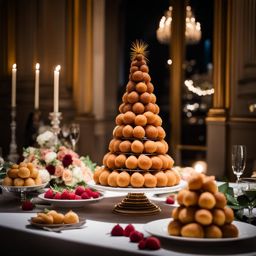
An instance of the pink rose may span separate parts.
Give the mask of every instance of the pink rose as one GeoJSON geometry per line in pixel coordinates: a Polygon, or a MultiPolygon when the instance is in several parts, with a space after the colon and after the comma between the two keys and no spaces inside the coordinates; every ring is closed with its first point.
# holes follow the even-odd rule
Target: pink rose
{"type": "Polygon", "coordinates": [[[45,156],[48,152],[49,153],[53,151],[49,149],[41,149],[40,151],[42,159],[43,160],[45,160],[45,156]]]}
{"type": "Polygon", "coordinates": [[[58,165],[57,165],[55,169],[55,171],[54,175],[58,177],[61,177],[63,174],[64,168],[62,166],[58,165]]]}
{"type": "Polygon", "coordinates": [[[78,154],[71,150],[70,151],[69,149],[67,154],[70,154],[72,157],[72,159],[77,158],[79,158],[78,154]]]}
{"type": "Polygon", "coordinates": [[[82,166],[82,161],[78,158],[73,158],[73,165],[80,167],[82,166]]]}
{"type": "Polygon", "coordinates": [[[62,161],[65,155],[66,155],[65,151],[59,151],[57,154],[57,159],[61,161],[62,161]]]}
{"type": "Polygon", "coordinates": [[[68,182],[72,181],[72,172],[70,170],[66,169],[63,170],[62,178],[64,182],[68,182]]]}
{"type": "Polygon", "coordinates": [[[92,180],[93,179],[93,175],[91,170],[87,167],[83,167],[85,168],[81,168],[82,174],[84,178],[85,182],[88,182],[92,180]]]}
{"type": "Polygon", "coordinates": [[[58,150],[60,151],[64,151],[68,149],[64,146],[60,146],[58,150]]]}

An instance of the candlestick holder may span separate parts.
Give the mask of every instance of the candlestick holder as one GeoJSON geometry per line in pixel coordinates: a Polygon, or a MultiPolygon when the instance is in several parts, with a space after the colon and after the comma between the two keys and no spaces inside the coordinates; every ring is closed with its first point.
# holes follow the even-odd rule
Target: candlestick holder
{"type": "Polygon", "coordinates": [[[53,132],[55,136],[55,140],[54,144],[56,147],[59,141],[58,136],[58,135],[60,131],[60,121],[62,118],[62,113],[60,112],[52,112],[49,114],[49,118],[51,121],[52,128],[52,132],[53,132]]]}
{"type": "Polygon", "coordinates": [[[19,157],[18,153],[17,152],[16,135],[16,107],[12,107],[11,112],[11,121],[10,125],[11,129],[11,136],[10,151],[9,155],[7,157],[8,160],[16,163],[19,157]]]}

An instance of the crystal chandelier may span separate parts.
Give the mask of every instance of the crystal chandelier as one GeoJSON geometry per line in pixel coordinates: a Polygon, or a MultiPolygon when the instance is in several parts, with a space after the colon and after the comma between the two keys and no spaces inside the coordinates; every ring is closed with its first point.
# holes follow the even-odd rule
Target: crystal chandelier
{"type": "MultiPolygon", "coordinates": [[[[191,6],[187,6],[186,9],[186,28],[185,33],[186,43],[189,44],[194,44],[200,41],[201,37],[201,27],[200,23],[196,21],[191,9],[191,6]]],[[[158,41],[161,43],[165,44],[169,44],[171,36],[171,32],[172,12],[172,6],[169,7],[169,8],[161,19],[159,23],[159,26],[156,33],[158,41]]]]}

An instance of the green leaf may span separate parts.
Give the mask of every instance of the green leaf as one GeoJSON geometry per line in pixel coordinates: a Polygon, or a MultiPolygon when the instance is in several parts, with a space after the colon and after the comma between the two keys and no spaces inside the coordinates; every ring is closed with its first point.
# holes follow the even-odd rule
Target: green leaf
{"type": "Polygon", "coordinates": [[[83,161],[86,166],[92,170],[90,171],[94,171],[97,165],[96,163],[92,162],[92,161],[89,156],[84,157],[83,155],[81,158],[80,156],[81,161],[83,161]]]}
{"type": "Polygon", "coordinates": [[[227,192],[227,194],[232,195],[230,196],[234,197],[234,191],[232,187],[228,187],[227,192]]]}
{"type": "Polygon", "coordinates": [[[244,195],[240,195],[240,197],[239,195],[237,199],[239,204],[240,205],[244,207],[247,207],[249,202],[248,203],[248,198],[244,195]]]}
{"type": "Polygon", "coordinates": [[[219,192],[221,192],[225,194],[227,193],[229,185],[228,183],[225,183],[219,186],[218,187],[219,192]]]}
{"type": "Polygon", "coordinates": [[[236,200],[238,199],[236,199],[232,196],[230,194],[226,194],[226,199],[227,197],[228,204],[235,205],[239,205],[238,201],[236,200]]]}

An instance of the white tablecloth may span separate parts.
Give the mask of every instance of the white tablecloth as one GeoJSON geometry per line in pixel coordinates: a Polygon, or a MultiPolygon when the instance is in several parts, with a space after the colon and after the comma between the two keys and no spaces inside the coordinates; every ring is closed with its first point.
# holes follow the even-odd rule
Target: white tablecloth
{"type": "Polygon", "coordinates": [[[0,237],[1,249],[6,248],[10,255],[20,254],[35,255],[86,255],[90,256],[101,255],[121,256],[130,255],[157,255],[161,256],[171,255],[175,256],[190,255],[251,255],[256,255],[256,239],[246,240],[241,240],[237,242],[213,244],[205,243],[198,244],[188,243],[176,243],[167,239],[161,240],[162,248],[155,251],[139,250],[136,243],[130,243],[128,237],[114,237],[110,236],[110,232],[113,226],[118,223],[124,227],[130,223],[134,224],[135,228],[139,231],[143,232],[145,236],[149,235],[143,229],[144,224],[151,221],[170,217],[172,206],[164,204],[161,200],[155,201],[162,209],[161,213],[150,216],[139,216],[135,217],[112,214],[112,210],[115,204],[121,201],[124,196],[116,197],[116,193],[106,193],[106,197],[102,200],[98,202],[76,210],[80,216],[85,217],[87,221],[85,229],[69,230],[63,231],[59,233],[50,232],[34,228],[29,225],[28,220],[30,217],[35,216],[35,211],[42,211],[42,209],[36,209],[32,212],[25,212],[20,209],[19,200],[11,197],[4,193],[0,195],[0,237]]]}

